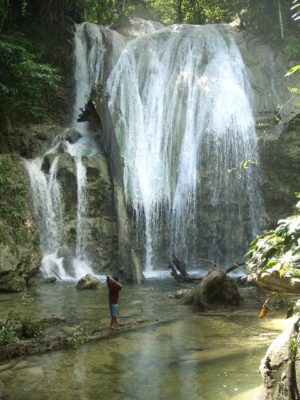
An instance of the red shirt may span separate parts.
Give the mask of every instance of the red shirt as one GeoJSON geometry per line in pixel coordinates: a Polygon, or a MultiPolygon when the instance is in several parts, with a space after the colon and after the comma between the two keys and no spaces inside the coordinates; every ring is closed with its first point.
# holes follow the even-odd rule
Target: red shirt
{"type": "Polygon", "coordinates": [[[122,286],[115,281],[113,280],[109,280],[107,283],[107,285],[109,289],[109,303],[112,304],[118,304],[119,296],[119,292],[121,291],[122,287],[122,286]]]}

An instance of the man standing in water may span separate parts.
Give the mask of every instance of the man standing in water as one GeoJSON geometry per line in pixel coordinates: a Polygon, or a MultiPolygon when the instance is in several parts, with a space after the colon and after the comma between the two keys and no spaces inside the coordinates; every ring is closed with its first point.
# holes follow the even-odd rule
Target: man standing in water
{"type": "Polygon", "coordinates": [[[109,305],[111,317],[110,329],[117,329],[119,326],[117,319],[118,313],[118,309],[119,293],[122,289],[122,285],[118,282],[118,278],[117,277],[107,276],[107,285],[109,289],[109,305]]]}

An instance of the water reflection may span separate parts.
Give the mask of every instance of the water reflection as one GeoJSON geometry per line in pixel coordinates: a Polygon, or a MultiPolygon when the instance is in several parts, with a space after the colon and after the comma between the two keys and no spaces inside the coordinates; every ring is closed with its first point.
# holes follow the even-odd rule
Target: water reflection
{"type": "MultiPolygon", "coordinates": [[[[260,360],[273,337],[277,336],[280,328],[277,319],[269,317],[263,320],[257,320],[256,312],[241,308],[239,315],[216,316],[210,317],[199,315],[189,307],[180,305],[177,301],[168,297],[169,292],[174,290],[174,282],[166,282],[158,285],[151,283],[151,287],[138,287],[125,285],[121,300],[121,321],[126,322],[135,319],[160,319],[161,323],[148,327],[140,328],[108,339],[88,343],[76,350],[72,349],[28,357],[23,360],[14,368],[3,372],[0,377],[6,388],[5,399],[10,400],[70,400],[170,400],[227,400],[262,383],[257,370],[260,360]]],[[[32,310],[40,315],[54,315],[85,324],[92,328],[105,326],[110,322],[107,310],[107,291],[104,286],[97,291],[85,291],[79,292],[69,286],[57,285],[41,287],[31,291],[36,300],[32,310]]],[[[21,307],[17,301],[17,296],[13,296],[5,302],[8,307],[21,307]]]]}

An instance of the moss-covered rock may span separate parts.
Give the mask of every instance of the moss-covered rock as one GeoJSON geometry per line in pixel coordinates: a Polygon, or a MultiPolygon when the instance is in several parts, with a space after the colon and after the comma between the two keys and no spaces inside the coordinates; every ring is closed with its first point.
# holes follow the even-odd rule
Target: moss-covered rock
{"type": "Polygon", "coordinates": [[[88,274],[79,280],[76,287],[80,290],[93,289],[97,289],[99,286],[99,282],[98,278],[90,274],[88,274]]]}
{"type": "Polygon", "coordinates": [[[22,291],[26,286],[27,280],[38,270],[41,257],[38,234],[33,222],[29,206],[28,195],[29,186],[26,173],[21,160],[19,157],[10,155],[0,155],[0,162],[0,248],[0,291],[22,291]]]}

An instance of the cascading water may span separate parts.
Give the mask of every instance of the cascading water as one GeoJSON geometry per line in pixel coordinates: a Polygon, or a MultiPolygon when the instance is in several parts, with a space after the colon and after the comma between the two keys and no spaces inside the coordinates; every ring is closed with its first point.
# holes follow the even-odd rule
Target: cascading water
{"type": "Polygon", "coordinates": [[[230,262],[241,256],[250,239],[255,235],[262,207],[255,164],[259,161],[256,149],[256,135],[251,104],[251,92],[246,70],[238,48],[228,28],[220,26],[173,26],[129,42],[108,78],[107,89],[110,99],[109,104],[115,124],[115,128],[125,161],[125,187],[127,200],[132,204],[137,218],[137,225],[142,225],[145,231],[145,255],[146,273],[168,259],[173,252],[191,264],[201,255],[216,261],[230,262]]]}
{"type": "MultiPolygon", "coordinates": [[[[74,75],[75,81],[75,98],[72,127],[82,136],[76,141],[71,143],[64,138],[56,139],[57,144],[47,151],[45,156],[56,154],[48,173],[42,170],[43,158],[26,162],[30,177],[36,218],[40,225],[41,239],[41,244],[44,256],[42,262],[42,271],[46,276],[54,273],[63,279],[78,279],[88,273],[92,273],[86,249],[85,239],[87,233],[85,224],[88,208],[86,189],[86,169],[83,158],[96,154],[99,150],[94,139],[93,133],[87,123],[77,123],[79,112],[84,106],[92,86],[98,78],[103,79],[104,64],[105,60],[104,55],[107,50],[103,41],[116,43],[123,42],[120,35],[105,28],[101,28],[91,24],[82,24],[77,26],[74,47],[75,71],[74,75]],[[70,255],[69,245],[66,241],[63,224],[63,209],[61,189],[55,172],[62,151],[71,155],[75,163],[77,188],[76,242],[74,251],[70,255]]],[[[112,45],[110,54],[111,61],[118,55],[117,45],[112,45]]]]}
{"type": "MultiPolygon", "coordinates": [[[[126,198],[134,213],[137,242],[137,247],[145,248],[144,259],[146,273],[165,265],[173,252],[190,265],[199,263],[199,256],[223,263],[237,261],[259,228],[263,207],[260,194],[257,162],[256,135],[252,107],[251,89],[246,69],[230,28],[225,26],[199,26],[177,25],[166,28],[160,25],[138,21],[126,33],[126,37],[107,28],[85,23],[77,26],[75,38],[75,74],[76,90],[73,125],[83,135],[75,144],[65,143],[65,150],[74,157],[77,173],[77,214],[75,259],[81,260],[80,266],[88,273],[88,260],[85,251],[85,218],[88,207],[85,188],[86,172],[82,156],[96,153],[97,149],[87,124],[78,124],[77,117],[93,84],[99,82],[105,86],[109,97],[109,105],[118,141],[124,162],[124,181],[126,198]]],[[[42,239],[43,250],[46,255],[65,243],[63,235],[59,234],[59,241],[44,245],[42,239]]],[[[51,193],[49,176],[40,177],[40,173],[31,173],[33,188],[35,180],[43,180],[51,193]]],[[[56,216],[50,224],[59,226],[56,216]]],[[[53,164],[52,187],[56,176],[53,164]]],[[[50,151],[57,152],[58,144],[50,151]]],[[[46,272],[51,272],[51,267],[46,266],[46,272]]]]}
{"type": "Polygon", "coordinates": [[[43,249],[48,253],[53,253],[62,243],[61,229],[62,221],[62,207],[60,189],[56,177],[56,170],[58,159],[56,156],[51,166],[48,179],[46,177],[41,168],[43,159],[42,158],[38,158],[31,162],[27,162],[27,166],[32,184],[32,190],[34,198],[38,200],[36,209],[37,219],[42,225],[40,239],[43,249]]]}

